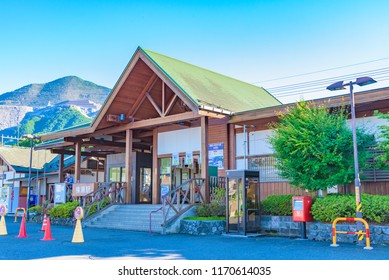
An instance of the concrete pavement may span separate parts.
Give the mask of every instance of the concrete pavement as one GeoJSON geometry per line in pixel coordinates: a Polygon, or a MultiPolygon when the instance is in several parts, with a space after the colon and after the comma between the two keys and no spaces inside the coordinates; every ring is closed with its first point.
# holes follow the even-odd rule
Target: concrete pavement
{"type": "Polygon", "coordinates": [[[75,227],[51,225],[52,237],[56,240],[50,241],[41,241],[44,235],[40,230],[42,224],[26,223],[27,238],[16,238],[20,228],[20,217],[17,223],[13,223],[13,217],[6,217],[8,235],[0,236],[0,260],[26,260],[51,258],[58,259],[137,259],[192,260],[389,260],[389,245],[372,245],[374,250],[366,250],[355,244],[340,243],[340,247],[330,247],[330,243],[305,240],[265,236],[249,238],[245,237],[213,236],[196,236],[179,234],[163,235],[138,232],[88,228],[83,228],[84,243],[71,243],[75,227]]]}

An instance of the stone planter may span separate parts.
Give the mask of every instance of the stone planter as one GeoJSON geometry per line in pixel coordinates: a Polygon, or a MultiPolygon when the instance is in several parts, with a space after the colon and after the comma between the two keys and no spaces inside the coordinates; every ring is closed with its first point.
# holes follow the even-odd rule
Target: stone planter
{"type": "Polygon", "coordinates": [[[225,229],[226,223],[224,220],[198,221],[200,220],[181,220],[180,225],[180,233],[190,234],[195,235],[216,235],[220,234],[225,233],[225,229]]]}
{"type": "MultiPolygon", "coordinates": [[[[301,223],[293,221],[291,216],[261,216],[261,229],[262,233],[276,236],[295,237],[301,237],[301,223]]],[[[332,224],[316,222],[306,222],[306,231],[307,239],[321,241],[332,242],[332,224]]],[[[389,244],[389,226],[369,225],[371,237],[370,238],[372,244],[389,244]]],[[[337,242],[354,243],[356,242],[356,235],[337,234],[337,242]]],[[[345,224],[339,223],[337,226],[337,231],[343,231],[347,232],[356,231],[356,224],[345,224]]],[[[365,230],[363,226],[363,231],[365,230]]]]}
{"type": "MultiPolygon", "coordinates": [[[[50,224],[53,225],[73,226],[75,225],[75,220],[72,216],[71,218],[51,218],[50,220],[50,224]]],[[[32,222],[39,223],[43,223],[43,215],[31,215],[29,221],[32,222]]]]}

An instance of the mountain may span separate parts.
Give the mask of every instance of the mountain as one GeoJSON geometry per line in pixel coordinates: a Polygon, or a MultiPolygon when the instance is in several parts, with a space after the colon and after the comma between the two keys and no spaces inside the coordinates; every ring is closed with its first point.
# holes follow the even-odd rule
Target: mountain
{"type": "MultiPolygon", "coordinates": [[[[77,108],[69,106],[66,103],[61,105],[49,106],[41,109],[37,109],[32,112],[28,112],[23,119],[20,124],[19,131],[19,135],[30,134],[38,135],[51,132],[65,129],[70,127],[77,126],[83,124],[91,123],[92,119],[86,115],[77,108]]],[[[14,136],[14,137],[18,135],[18,130],[17,125],[0,131],[0,135],[14,136]]]]}
{"type": "Polygon", "coordinates": [[[26,113],[33,111],[33,108],[30,106],[22,106],[4,105],[0,105],[0,130],[10,127],[15,126],[25,117],[26,113]]]}
{"type": "Polygon", "coordinates": [[[37,107],[43,107],[49,104],[54,104],[66,101],[83,100],[90,100],[99,104],[103,104],[111,89],[96,84],[92,82],[86,81],[76,76],[67,76],[50,82],[42,84],[31,84],[7,93],[0,95],[0,105],[19,105],[37,107]]]}

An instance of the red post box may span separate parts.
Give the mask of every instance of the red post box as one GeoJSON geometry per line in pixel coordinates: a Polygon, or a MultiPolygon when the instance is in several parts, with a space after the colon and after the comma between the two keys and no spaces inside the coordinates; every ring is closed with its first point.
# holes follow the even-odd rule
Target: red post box
{"type": "Polygon", "coordinates": [[[296,196],[292,197],[292,207],[293,221],[296,222],[307,222],[312,221],[313,218],[311,212],[312,201],[312,197],[308,196],[296,196]]]}

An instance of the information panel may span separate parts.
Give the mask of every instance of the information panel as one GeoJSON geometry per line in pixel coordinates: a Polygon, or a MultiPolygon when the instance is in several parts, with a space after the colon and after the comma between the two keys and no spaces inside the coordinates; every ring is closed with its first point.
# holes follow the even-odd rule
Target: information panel
{"type": "Polygon", "coordinates": [[[58,205],[59,204],[66,203],[66,184],[64,183],[58,183],[54,184],[54,206],[58,205]]]}

